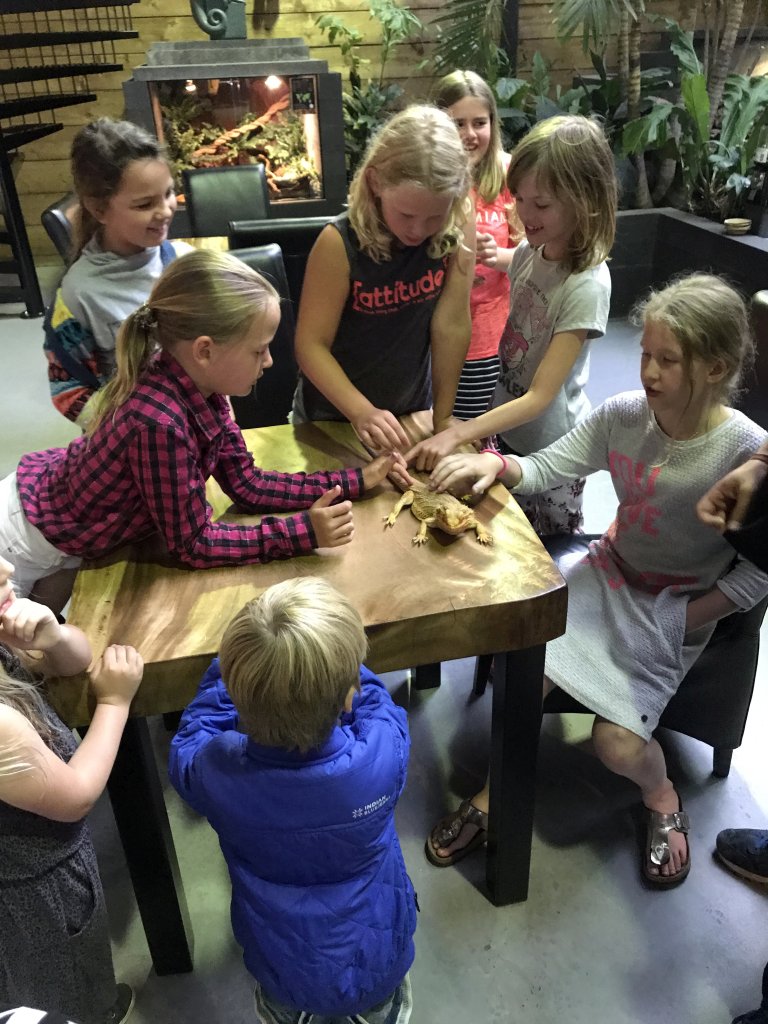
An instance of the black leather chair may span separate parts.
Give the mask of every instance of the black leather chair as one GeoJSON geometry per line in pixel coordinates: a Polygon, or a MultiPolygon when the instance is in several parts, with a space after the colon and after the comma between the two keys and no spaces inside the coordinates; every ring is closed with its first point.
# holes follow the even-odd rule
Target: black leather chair
{"type": "Polygon", "coordinates": [[[291,406],[298,373],[294,355],[295,321],[280,247],[273,244],[230,251],[234,255],[271,282],[280,295],[281,321],[270,347],[273,363],[255,387],[251,395],[243,398],[233,397],[232,403],[237,423],[244,429],[286,423],[291,406]]]}
{"type": "MultiPolygon", "coordinates": [[[[198,237],[227,236],[230,221],[237,217],[247,216],[254,219],[269,218],[269,194],[264,166],[260,163],[229,167],[188,169],[182,172],[187,211],[189,216],[192,235],[198,237]]],[[[276,239],[263,239],[264,243],[276,239]]]]}
{"type": "Polygon", "coordinates": [[[300,297],[308,256],[318,236],[326,225],[334,220],[335,216],[317,216],[315,217],[277,218],[268,221],[250,220],[233,220],[229,226],[229,245],[231,249],[274,242],[281,246],[289,287],[296,310],[300,297]]]}
{"type": "MultiPolygon", "coordinates": [[[[733,614],[719,621],[709,642],[687,674],[660,719],[660,727],[669,728],[713,746],[713,774],[724,779],[729,773],[733,750],[741,744],[754,688],[760,640],[760,628],[768,606],[767,598],[748,612],[733,614]]],[[[541,539],[551,556],[559,565],[582,557],[592,536],[556,536],[541,539]]],[[[554,689],[544,700],[543,711],[589,713],[587,708],[560,689],[554,689]]],[[[490,673],[492,655],[478,657],[474,693],[483,694],[490,673]]]]}
{"type": "Polygon", "coordinates": [[[78,201],[74,193],[69,192],[59,200],[49,205],[41,214],[41,222],[43,226],[63,260],[68,263],[71,255],[73,226],[73,220],[78,208],[78,201]]]}

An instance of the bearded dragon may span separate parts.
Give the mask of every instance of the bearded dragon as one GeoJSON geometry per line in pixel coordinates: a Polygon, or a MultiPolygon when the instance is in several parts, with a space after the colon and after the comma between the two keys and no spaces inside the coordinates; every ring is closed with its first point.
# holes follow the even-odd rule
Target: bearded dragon
{"type": "Polygon", "coordinates": [[[486,545],[493,544],[493,537],[478,521],[472,509],[451,494],[431,492],[427,486],[417,481],[418,486],[411,487],[401,496],[392,510],[383,520],[389,526],[393,526],[403,508],[410,506],[411,512],[420,523],[418,532],[412,539],[412,544],[419,545],[427,542],[427,527],[438,529],[450,535],[458,535],[469,530],[475,530],[477,542],[486,545]]]}

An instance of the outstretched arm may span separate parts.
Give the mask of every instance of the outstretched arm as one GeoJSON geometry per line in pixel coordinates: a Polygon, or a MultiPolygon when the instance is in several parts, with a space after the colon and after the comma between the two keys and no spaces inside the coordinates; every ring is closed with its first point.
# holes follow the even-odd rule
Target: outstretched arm
{"type": "Polygon", "coordinates": [[[578,357],[587,335],[586,329],[555,334],[526,394],[519,398],[492,409],[477,418],[458,423],[413,447],[406,455],[406,460],[420,470],[431,471],[440,459],[462,445],[514,428],[537,418],[547,409],[563,385],[578,357]]]}

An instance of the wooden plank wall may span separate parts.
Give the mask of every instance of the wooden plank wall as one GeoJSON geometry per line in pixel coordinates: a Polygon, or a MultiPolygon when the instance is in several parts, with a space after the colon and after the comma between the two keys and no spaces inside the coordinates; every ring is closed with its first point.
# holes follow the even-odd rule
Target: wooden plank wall
{"type": "MultiPolygon", "coordinates": [[[[57,256],[39,221],[41,211],[70,188],[68,153],[73,135],[82,124],[99,115],[120,117],[123,110],[122,82],[129,77],[133,68],[145,62],[147,47],[154,41],[206,39],[192,18],[188,0],[141,0],[130,8],[139,39],[115,42],[118,57],[126,70],[89,78],[90,89],[98,94],[98,101],[60,110],[57,118],[66,126],[61,132],[25,147],[17,183],[33,250],[39,263],[57,263],[57,256]]],[[[337,46],[329,46],[314,22],[321,13],[336,13],[366,38],[360,54],[370,61],[363,74],[378,75],[380,54],[376,32],[377,25],[370,17],[366,0],[254,0],[258,9],[278,8],[278,13],[264,15],[256,28],[253,2],[248,3],[249,36],[270,38],[301,37],[309,44],[312,58],[327,60],[330,70],[345,73],[337,46]]],[[[588,66],[577,39],[561,45],[557,40],[550,12],[551,1],[519,0],[519,73],[524,76],[537,49],[552,62],[552,80],[568,87],[576,70],[588,66]]],[[[398,48],[386,67],[387,79],[399,82],[413,99],[427,96],[431,85],[429,69],[418,66],[432,51],[433,21],[440,14],[444,0],[411,0],[409,6],[428,27],[423,42],[398,48]]],[[[680,8],[679,0],[659,0],[653,6],[657,12],[675,16],[680,8]]],[[[71,14],[60,13],[65,22],[71,14]]]]}

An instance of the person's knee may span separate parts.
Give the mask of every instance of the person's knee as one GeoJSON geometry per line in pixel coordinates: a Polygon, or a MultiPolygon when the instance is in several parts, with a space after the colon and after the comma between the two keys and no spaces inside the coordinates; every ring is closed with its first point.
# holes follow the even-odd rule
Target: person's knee
{"type": "Polygon", "coordinates": [[[633,765],[642,754],[646,744],[639,736],[620,726],[610,722],[596,721],[594,726],[592,735],[595,752],[603,764],[611,770],[618,773],[623,773],[625,769],[633,765]]]}

